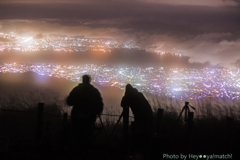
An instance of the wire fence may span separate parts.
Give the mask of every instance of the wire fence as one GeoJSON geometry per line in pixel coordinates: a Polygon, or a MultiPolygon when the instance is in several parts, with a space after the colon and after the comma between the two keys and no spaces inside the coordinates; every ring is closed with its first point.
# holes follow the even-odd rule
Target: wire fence
{"type": "MultiPolygon", "coordinates": [[[[9,143],[16,144],[26,144],[27,140],[32,146],[36,140],[36,144],[42,143],[42,137],[50,131],[52,135],[54,135],[57,140],[62,138],[59,133],[63,132],[65,126],[71,122],[71,117],[67,113],[55,112],[49,113],[47,109],[45,111],[43,103],[39,103],[37,108],[32,109],[20,110],[8,109],[4,108],[0,108],[0,151],[7,150],[9,143]],[[8,141],[10,137],[11,142],[8,141]]],[[[134,117],[129,114],[129,108],[128,111],[127,118],[123,119],[122,114],[126,117],[125,111],[123,111],[121,115],[113,114],[101,114],[97,118],[96,123],[97,127],[101,126],[105,130],[106,127],[109,134],[115,127],[118,122],[120,123],[124,130],[127,123],[127,127],[130,126],[131,122],[134,121],[134,117]],[[125,120],[128,119],[128,121],[125,120]]],[[[159,132],[160,130],[160,125],[162,121],[163,115],[163,109],[158,109],[156,120],[156,131],[159,132]]],[[[193,112],[192,116],[191,120],[193,120],[193,112]]],[[[229,119],[229,123],[231,122],[229,119]]]]}
{"type": "MultiPolygon", "coordinates": [[[[38,109],[34,110],[24,110],[4,109],[0,109],[0,152],[4,152],[8,150],[9,146],[20,145],[24,145],[28,144],[30,145],[34,145],[36,141],[39,143],[42,141],[42,137],[50,131],[52,135],[55,135],[55,139],[61,139],[61,135],[58,134],[64,131],[64,126],[70,122],[71,116],[64,114],[59,114],[49,113],[42,108],[38,106],[38,109]]],[[[97,116],[96,125],[104,127],[109,125],[113,127],[117,123],[121,116],[122,115],[104,114],[100,114],[100,116],[97,116]]],[[[129,125],[134,120],[134,116],[129,116],[129,125]]],[[[123,118],[121,118],[120,124],[123,123],[123,118]]]]}
{"type": "MultiPolygon", "coordinates": [[[[101,114],[99,119],[99,116],[96,122],[96,123],[100,123],[100,117],[101,119],[104,125],[105,124],[113,124],[117,123],[117,122],[119,119],[121,115],[115,115],[105,114],[101,114]]],[[[134,121],[134,117],[133,116],[129,116],[129,123],[133,121],[134,121]]]]}
{"type": "MultiPolygon", "coordinates": [[[[98,116],[96,123],[100,123],[100,119],[101,117],[102,122],[109,123],[117,123],[117,122],[119,119],[121,115],[105,114],[100,114],[100,118],[98,116]]],[[[30,114],[28,113],[32,114],[30,113],[37,115],[38,112],[34,111],[20,110],[4,109],[0,109],[0,113],[1,111],[4,112],[8,112],[21,113],[25,114],[23,113],[30,114]]],[[[64,118],[64,115],[63,114],[59,115],[54,114],[50,113],[44,113],[46,112],[42,113],[46,116],[59,119],[60,118],[64,118]]],[[[134,119],[134,117],[133,116],[129,116],[129,122],[133,121],[134,119]]],[[[71,117],[71,116],[72,115],[68,116],[68,119],[72,118],[71,117]]]]}
{"type": "MultiPolygon", "coordinates": [[[[12,109],[0,108],[0,152],[4,152],[8,151],[9,146],[15,146],[34,145],[42,143],[50,143],[54,142],[56,146],[60,146],[61,141],[63,137],[61,134],[64,130],[66,125],[70,120],[71,117],[66,114],[57,113],[57,114],[47,112],[47,110],[44,110],[44,104],[39,103],[37,110],[16,110],[12,109]]],[[[164,135],[173,131],[171,127],[176,127],[175,119],[169,119],[172,117],[163,117],[163,109],[157,109],[156,126],[155,127],[157,135],[164,135]],[[165,118],[167,120],[161,120],[165,118]],[[168,123],[165,122],[168,121],[168,123]]],[[[111,137],[110,133],[113,133],[116,125],[121,116],[117,114],[101,114],[97,119],[96,124],[99,126],[106,127],[105,134],[103,131],[100,135],[105,136],[104,134],[111,137]]],[[[224,124],[226,132],[228,131],[232,132],[235,128],[239,130],[236,126],[237,124],[239,127],[239,123],[234,124],[234,118],[228,117],[224,122],[227,124],[224,124]]],[[[195,127],[191,127],[193,126],[194,113],[191,113],[191,120],[188,116],[188,126],[183,128],[187,130],[187,131],[195,127]]],[[[122,124],[113,135],[116,137],[123,133],[121,127],[124,129],[123,117],[120,122],[122,124]]],[[[133,120],[134,122],[134,117],[130,115],[129,117],[128,126],[133,120]]],[[[205,125],[205,120],[200,123],[199,127],[201,127],[201,123],[205,125]]],[[[216,123],[218,125],[224,121],[219,121],[219,123],[216,123]]],[[[212,123],[213,125],[209,125],[209,127],[213,126],[215,123],[212,123]]],[[[176,130],[180,128],[183,126],[179,126],[176,130]]],[[[183,133],[189,133],[185,132],[183,133]]]]}

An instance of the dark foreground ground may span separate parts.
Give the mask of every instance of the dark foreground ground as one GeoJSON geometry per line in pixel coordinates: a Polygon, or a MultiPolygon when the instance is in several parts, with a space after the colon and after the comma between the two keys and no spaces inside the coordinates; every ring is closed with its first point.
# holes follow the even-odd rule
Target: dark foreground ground
{"type": "MultiPolygon", "coordinates": [[[[137,145],[133,142],[134,137],[129,126],[129,133],[128,145],[125,144],[123,133],[123,126],[121,122],[109,141],[103,129],[99,133],[97,130],[94,142],[88,145],[81,146],[81,143],[77,143],[74,138],[66,140],[68,145],[63,146],[64,136],[64,130],[66,129],[66,125],[63,121],[62,115],[58,118],[51,115],[45,114],[43,120],[43,134],[40,146],[35,146],[37,126],[36,119],[37,115],[31,112],[11,112],[2,111],[0,115],[0,160],[12,160],[19,159],[30,160],[34,159],[38,160],[55,159],[59,160],[82,159],[94,159],[112,160],[143,159],[143,155],[147,159],[164,159],[168,160],[173,159],[206,160],[229,159],[240,160],[240,122],[238,117],[223,117],[219,118],[211,117],[194,118],[192,127],[190,128],[181,120],[176,124],[178,114],[167,113],[163,114],[162,120],[155,127],[155,133],[148,140],[147,145],[143,145],[146,149],[141,149],[141,142],[137,145]],[[9,149],[5,152],[2,151],[5,145],[3,137],[9,137],[9,149]],[[46,130],[46,129],[50,126],[51,130],[46,130]]],[[[108,136],[111,134],[116,123],[111,123],[107,121],[104,121],[104,127],[106,130],[108,136]]],[[[102,127],[101,123],[96,125],[98,128],[102,127]]]]}
{"type": "Polygon", "coordinates": [[[54,159],[60,160],[90,159],[116,160],[139,159],[189,159],[193,160],[218,159],[240,159],[240,137],[239,131],[231,133],[224,131],[220,133],[215,133],[214,130],[208,132],[208,134],[202,134],[206,131],[193,132],[187,135],[182,132],[181,134],[177,128],[172,134],[166,133],[155,134],[151,139],[145,149],[145,153],[140,153],[130,139],[128,147],[126,147],[123,137],[121,137],[120,131],[109,141],[103,133],[97,137],[93,143],[89,146],[82,146],[74,142],[70,146],[66,147],[59,145],[53,145],[49,143],[45,143],[39,146],[31,145],[25,145],[11,146],[7,152],[1,152],[1,159],[5,160],[20,159],[30,160],[33,159],[39,160],[54,159]]]}

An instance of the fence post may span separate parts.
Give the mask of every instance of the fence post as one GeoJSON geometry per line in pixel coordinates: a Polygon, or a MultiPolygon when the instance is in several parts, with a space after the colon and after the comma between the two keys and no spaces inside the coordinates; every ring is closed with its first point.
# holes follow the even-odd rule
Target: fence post
{"type": "Polygon", "coordinates": [[[129,149],[129,144],[128,137],[129,139],[128,135],[129,123],[129,107],[123,107],[123,132],[125,147],[125,153],[127,153],[128,155],[129,149]]]}
{"type": "Polygon", "coordinates": [[[63,121],[64,125],[67,125],[68,121],[68,113],[64,113],[63,116],[63,121]]]}
{"type": "Polygon", "coordinates": [[[160,125],[162,121],[163,113],[163,109],[158,109],[157,114],[156,128],[157,134],[159,134],[160,129],[160,125]]]}
{"type": "Polygon", "coordinates": [[[194,112],[189,112],[188,117],[188,123],[193,123],[194,112]]]}
{"type": "Polygon", "coordinates": [[[233,141],[233,118],[231,117],[226,117],[227,127],[228,132],[227,133],[228,140],[230,148],[232,149],[233,141]]]}
{"type": "Polygon", "coordinates": [[[36,143],[37,147],[39,145],[42,137],[42,131],[43,121],[43,117],[44,103],[38,103],[38,107],[37,120],[37,124],[36,143]]]}

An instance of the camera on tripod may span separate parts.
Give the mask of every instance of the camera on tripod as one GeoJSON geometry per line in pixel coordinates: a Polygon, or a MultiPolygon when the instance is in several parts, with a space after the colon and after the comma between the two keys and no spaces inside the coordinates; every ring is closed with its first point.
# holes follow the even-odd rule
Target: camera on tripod
{"type": "Polygon", "coordinates": [[[188,120],[188,115],[190,111],[189,107],[190,107],[194,110],[196,109],[188,103],[190,102],[185,102],[185,105],[182,110],[177,120],[178,121],[184,111],[185,111],[185,115],[184,120],[186,123],[188,120]]]}

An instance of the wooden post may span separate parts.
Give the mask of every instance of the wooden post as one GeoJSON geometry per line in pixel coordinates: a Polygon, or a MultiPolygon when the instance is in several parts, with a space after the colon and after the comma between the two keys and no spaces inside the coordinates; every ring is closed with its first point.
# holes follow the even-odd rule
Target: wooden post
{"type": "Polygon", "coordinates": [[[124,148],[126,154],[128,155],[129,153],[128,154],[129,150],[129,141],[128,137],[129,138],[128,136],[129,122],[129,107],[127,106],[128,107],[123,107],[123,133],[125,146],[125,150],[124,148]]]}
{"type": "Polygon", "coordinates": [[[157,116],[156,124],[156,128],[157,134],[158,134],[160,130],[160,126],[162,121],[163,113],[163,109],[158,109],[157,116]]]}
{"type": "Polygon", "coordinates": [[[229,144],[229,145],[232,150],[233,138],[233,118],[231,117],[227,117],[226,120],[227,124],[227,128],[228,132],[227,133],[227,137],[229,144]]]}
{"type": "Polygon", "coordinates": [[[37,124],[36,143],[37,147],[39,145],[42,137],[42,131],[43,121],[43,117],[44,103],[38,103],[38,107],[37,120],[37,124]]]}
{"type": "Polygon", "coordinates": [[[193,123],[194,112],[189,112],[188,117],[188,123],[193,123]]]}
{"type": "Polygon", "coordinates": [[[232,125],[233,119],[232,117],[227,117],[226,120],[227,124],[227,128],[230,133],[232,129],[232,125]]]}
{"type": "Polygon", "coordinates": [[[63,116],[63,121],[64,125],[67,125],[68,121],[68,113],[64,113],[63,116]]]}

